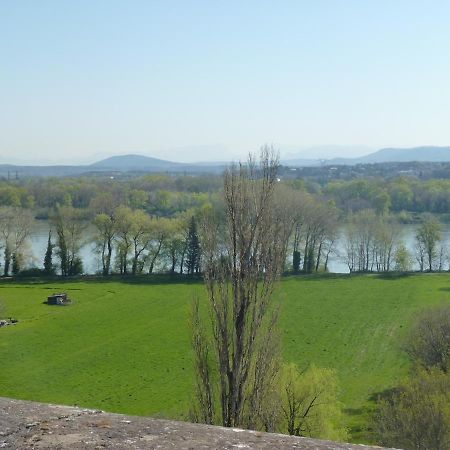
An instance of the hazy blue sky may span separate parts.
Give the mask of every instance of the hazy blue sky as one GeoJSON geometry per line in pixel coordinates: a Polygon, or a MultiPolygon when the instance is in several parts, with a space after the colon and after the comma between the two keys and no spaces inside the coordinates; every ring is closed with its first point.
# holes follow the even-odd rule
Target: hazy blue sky
{"type": "MultiPolygon", "coordinates": [[[[265,142],[273,143],[287,152],[295,153],[295,148],[335,144],[378,148],[383,146],[450,145],[450,1],[357,0],[311,1],[188,1],[12,0],[0,0],[0,160],[92,160],[99,156],[123,153],[139,153],[176,160],[228,159],[256,149],[265,142]]],[[[349,147],[347,154],[365,152],[359,147],[349,147]]]]}

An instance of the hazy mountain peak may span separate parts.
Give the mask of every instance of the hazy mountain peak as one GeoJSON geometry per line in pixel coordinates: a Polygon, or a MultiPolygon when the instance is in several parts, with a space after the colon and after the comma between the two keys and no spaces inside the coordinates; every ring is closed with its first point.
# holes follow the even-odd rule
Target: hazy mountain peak
{"type": "Polygon", "coordinates": [[[128,170],[133,169],[144,170],[150,168],[154,169],[167,167],[175,165],[182,165],[182,163],[177,163],[164,160],[143,155],[133,154],[128,154],[126,155],[116,155],[99,161],[90,165],[90,167],[121,169],[128,170]]]}

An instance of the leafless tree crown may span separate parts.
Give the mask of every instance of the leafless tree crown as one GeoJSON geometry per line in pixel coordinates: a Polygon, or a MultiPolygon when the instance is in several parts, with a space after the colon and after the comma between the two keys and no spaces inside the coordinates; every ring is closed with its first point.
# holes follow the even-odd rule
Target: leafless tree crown
{"type": "Polygon", "coordinates": [[[256,427],[256,418],[261,417],[265,394],[277,373],[276,309],[270,306],[275,283],[284,265],[286,244],[291,228],[274,203],[274,193],[277,183],[278,159],[271,148],[263,147],[259,164],[251,156],[246,164],[233,165],[224,174],[224,196],[226,212],[225,229],[220,232],[220,225],[210,216],[205,218],[203,225],[204,276],[210,307],[210,315],[212,327],[211,340],[201,326],[197,303],[194,309],[193,345],[196,357],[199,419],[211,423],[221,423],[225,426],[237,426],[256,427]]]}

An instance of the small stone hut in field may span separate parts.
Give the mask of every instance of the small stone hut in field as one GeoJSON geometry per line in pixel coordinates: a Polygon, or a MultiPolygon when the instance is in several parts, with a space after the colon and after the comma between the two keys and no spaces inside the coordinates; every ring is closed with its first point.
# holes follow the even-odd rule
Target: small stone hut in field
{"type": "Polygon", "coordinates": [[[48,297],[47,300],[47,304],[52,305],[67,305],[71,303],[71,301],[69,297],[68,297],[66,293],[57,293],[59,294],[54,294],[48,297]]]}

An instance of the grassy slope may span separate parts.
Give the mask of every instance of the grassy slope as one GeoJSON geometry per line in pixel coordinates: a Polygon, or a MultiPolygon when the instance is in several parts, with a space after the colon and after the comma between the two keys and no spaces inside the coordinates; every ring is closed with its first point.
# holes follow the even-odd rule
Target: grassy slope
{"type": "MultiPolygon", "coordinates": [[[[193,378],[189,343],[188,318],[191,298],[194,293],[204,294],[200,284],[169,283],[157,280],[146,284],[119,282],[78,282],[37,284],[25,283],[0,283],[0,299],[6,303],[8,314],[21,319],[18,325],[0,330],[0,395],[20,398],[80,405],[133,414],[180,416],[188,407],[193,378]],[[67,308],[41,304],[48,294],[65,290],[76,302],[67,308]]],[[[349,423],[359,437],[358,428],[364,424],[364,412],[370,395],[393,386],[407,373],[408,363],[399,349],[399,342],[417,310],[440,301],[450,301],[450,278],[446,275],[417,275],[409,277],[388,279],[372,276],[340,276],[293,278],[284,279],[278,292],[283,304],[281,322],[283,333],[285,358],[303,367],[309,363],[336,369],[341,380],[342,400],[347,409],[349,423]]]]}

